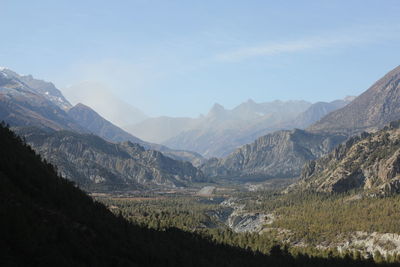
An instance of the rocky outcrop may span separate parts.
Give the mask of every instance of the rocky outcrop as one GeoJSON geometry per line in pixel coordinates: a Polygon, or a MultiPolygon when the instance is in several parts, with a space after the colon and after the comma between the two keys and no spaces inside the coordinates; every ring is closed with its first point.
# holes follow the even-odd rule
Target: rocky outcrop
{"type": "Polygon", "coordinates": [[[346,142],[335,149],[329,154],[317,160],[309,162],[304,168],[299,182],[287,190],[310,190],[328,192],[343,192],[355,189],[363,190],[375,194],[391,194],[400,192],[400,121],[395,121],[382,130],[375,133],[364,133],[356,137],[353,137],[346,142]]]}
{"type": "Polygon", "coordinates": [[[267,214],[256,212],[248,212],[244,210],[244,205],[236,203],[237,199],[235,198],[229,198],[220,203],[220,209],[209,211],[208,214],[213,217],[227,226],[235,232],[242,233],[249,232],[247,233],[260,232],[265,225],[269,225],[273,222],[275,218],[273,214],[267,214]]]}
{"type": "Polygon", "coordinates": [[[99,137],[91,134],[80,134],[66,131],[50,132],[45,132],[34,128],[17,129],[18,134],[24,136],[27,142],[45,159],[58,167],[58,171],[65,177],[74,181],[84,188],[91,190],[124,190],[144,188],[185,186],[193,182],[199,182],[203,181],[203,177],[202,173],[188,162],[179,161],[166,157],[160,152],[152,150],[146,150],[138,144],[127,142],[116,144],[107,142],[99,137]]]}
{"type": "Polygon", "coordinates": [[[280,131],[261,137],[254,142],[238,149],[227,157],[222,159],[212,159],[202,166],[201,169],[205,175],[213,177],[244,178],[250,178],[261,179],[277,177],[282,177],[286,178],[300,175],[301,169],[306,162],[317,158],[329,152],[348,137],[344,135],[336,135],[312,133],[302,130],[297,129],[290,131],[280,131]]]}

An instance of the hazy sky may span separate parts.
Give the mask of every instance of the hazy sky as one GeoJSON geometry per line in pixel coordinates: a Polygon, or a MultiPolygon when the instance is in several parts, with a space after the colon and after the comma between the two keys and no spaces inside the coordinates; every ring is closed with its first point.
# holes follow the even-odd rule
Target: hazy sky
{"type": "Polygon", "coordinates": [[[125,1],[47,0],[0,0],[0,66],[6,66],[22,74],[32,74],[36,77],[52,81],[61,89],[85,81],[94,81],[113,89],[114,94],[150,115],[194,116],[206,112],[215,101],[230,108],[250,98],[258,102],[276,100],[303,99],[308,101],[331,100],[361,93],[385,73],[400,64],[400,0],[352,0],[268,1],[216,0],[204,1],[136,0],[125,1]]]}

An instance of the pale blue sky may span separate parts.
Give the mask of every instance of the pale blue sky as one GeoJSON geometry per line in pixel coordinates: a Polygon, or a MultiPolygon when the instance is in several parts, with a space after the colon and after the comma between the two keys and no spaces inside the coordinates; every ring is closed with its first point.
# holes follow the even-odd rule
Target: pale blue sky
{"type": "Polygon", "coordinates": [[[400,0],[364,0],[242,1],[171,1],[167,0],[159,1],[84,1],[0,0],[0,66],[6,66],[18,72],[52,81],[61,89],[87,80],[103,83],[114,90],[114,94],[151,115],[194,116],[206,112],[215,101],[230,108],[250,98],[258,102],[297,99],[312,101],[326,101],[362,93],[377,79],[400,63],[400,0]]]}

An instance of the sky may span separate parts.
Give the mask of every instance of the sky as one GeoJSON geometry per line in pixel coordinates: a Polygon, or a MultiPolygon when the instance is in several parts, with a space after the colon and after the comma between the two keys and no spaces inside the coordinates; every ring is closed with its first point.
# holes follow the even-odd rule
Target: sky
{"type": "MultiPolygon", "coordinates": [[[[350,95],[359,95],[386,73],[400,64],[400,0],[301,0],[273,1],[205,0],[201,1],[145,0],[115,1],[67,0],[0,0],[0,64],[22,74],[31,74],[37,78],[51,81],[64,92],[76,90],[73,94],[79,98],[82,83],[92,82],[106,88],[116,97],[152,116],[196,116],[207,111],[216,102],[227,108],[231,108],[250,98],[257,102],[280,100],[332,101],[350,95]]],[[[83,97],[75,101],[86,102],[83,97]]]]}

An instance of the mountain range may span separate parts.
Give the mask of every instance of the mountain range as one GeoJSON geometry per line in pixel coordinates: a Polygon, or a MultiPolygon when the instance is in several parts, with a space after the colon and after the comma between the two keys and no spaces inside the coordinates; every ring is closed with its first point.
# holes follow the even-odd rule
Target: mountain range
{"type": "Polygon", "coordinates": [[[171,187],[186,186],[193,182],[201,182],[219,178],[236,179],[258,179],[299,177],[304,164],[325,156],[353,135],[366,131],[375,131],[389,122],[400,118],[399,95],[400,67],[397,67],[378,81],[359,97],[329,102],[318,102],[314,104],[302,101],[257,103],[250,100],[231,110],[227,110],[219,104],[215,104],[208,114],[197,119],[185,118],[163,118],[151,119],[140,123],[161,130],[164,125],[168,124],[166,135],[178,134],[163,143],[175,144],[183,148],[189,146],[207,155],[219,154],[227,156],[206,160],[197,153],[184,150],[175,150],[163,145],[146,142],[111,123],[88,106],[79,103],[73,107],[53,84],[35,79],[31,76],[21,76],[7,69],[0,70],[0,119],[7,122],[50,162],[56,164],[63,175],[88,188],[109,189],[119,189],[124,188],[137,189],[164,186],[171,187]],[[242,142],[248,144],[233,150],[242,142]],[[182,127],[187,129],[177,134],[182,127]],[[295,127],[307,129],[292,129],[295,127]]]}
{"type": "Polygon", "coordinates": [[[351,97],[342,100],[338,100],[329,103],[325,102],[320,102],[313,104],[303,101],[277,101],[261,103],[257,103],[250,99],[229,111],[219,104],[215,104],[210,110],[207,115],[196,118],[178,118],[166,117],[150,118],[138,124],[125,128],[131,133],[144,139],[163,144],[172,148],[186,150],[195,151],[206,157],[221,157],[226,156],[237,148],[241,146],[252,142],[259,137],[278,130],[298,128],[303,129],[309,126],[330,112],[346,105],[351,101],[351,97]]]}
{"type": "Polygon", "coordinates": [[[8,69],[1,69],[0,74],[0,120],[4,121],[16,129],[18,133],[25,136],[26,140],[50,162],[57,165],[65,176],[77,182],[85,188],[117,188],[134,189],[149,186],[183,186],[192,181],[202,180],[202,174],[187,161],[191,161],[199,165],[204,161],[200,155],[187,151],[176,151],[164,146],[145,142],[126,132],[105,119],[89,107],[82,104],[73,107],[53,84],[35,79],[31,76],[22,76],[8,69]],[[153,149],[163,151],[161,153],[153,149]]]}
{"type": "Polygon", "coordinates": [[[205,180],[202,173],[186,161],[175,160],[165,156],[161,152],[153,150],[147,150],[139,144],[128,141],[120,143],[111,143],[93,134],[83,134],[67,131],[44,131],[37,128],[14,128],[19,135],[23,136],[28,144],[47,160],[57,166],[59,171],[63,176],[75,182],[87,190],[107,191],[120,190],[136,190],[148,188],[186,186],[192,182],[204,182],[205,180]]]}
{"type": "Polygon", "coordinates": [[[374,130],[389,122],[400,118],[400,97],[399,85],[400,79],[400,67],[397,67],[378,81],[364,93],[343,107],[328,114],[305,130],[278,131],[259,138],[253,143],[240,147],[234,152],[223,158],[213,158],[206,162],[201,168],[207,176],[216,177],[222,176],[233,178],[241,177],[246,178],[254,176],[258,178],[285,177],[297,177],[301,172],[301,167],[310,160],[314,160],[328,153],[352,135],[367,130],[374,130]]]}

